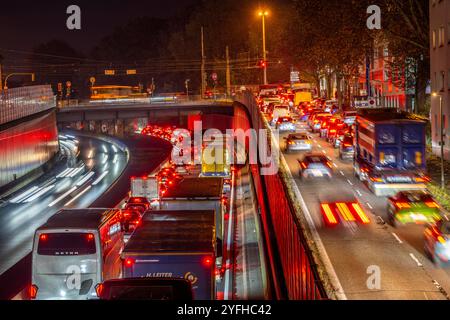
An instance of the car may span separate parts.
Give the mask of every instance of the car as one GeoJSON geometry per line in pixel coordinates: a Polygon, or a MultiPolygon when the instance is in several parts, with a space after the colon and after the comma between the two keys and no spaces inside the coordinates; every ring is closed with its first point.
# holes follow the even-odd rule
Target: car
{"type": "Polygon", "coordinates": [[[444,218],[440,220],[428,225],[424,232],[424,252],[433,262],[438,268],[446,267],[450,265],[450,222],[448,217],[444,217],[444,218]]]}
{"type": "Polygon", "coordinates": [[[108,280],[96,286],[96,293],[100,300],[161,300],[184,301],[193,301],[193,294],[191,282],[185,279],[179,278],[162,278],[144,277],[142,278],[129,278],[108,280]]]}
{"type": "Polygon", "coordinates": [[[126,209],[122,211],[122,225],[125,232],[131,232],[135,230],[136,228],[140,223],[142,218],[142,214],[141,210],[133,209],[126,209]]]}
{"type": "Polygon", "coordinates": [[[320,130],[320,137],[323,138],[327,138],[329,130],[333,130],[333,129],[329,127],[333,127],[333,125],[339,123],[340,121],[341,120],[337,117],[333,116],[334,117],[326,117],[322,122],[320,130]]]}
{"type": "Polygon", "coordinates": [[[279,117],[276,123],[276,129],[277,129],[282,132],[286,131],[295,132],[296,130],[296,126],[295,121],[291,118],[293,117],[279,117]]]}
{"type": "Polygon", "coordinates": [[[320,130],[324,121],[327,118],[333,116],[329,113],[318,113],[313,115],[309,122],[310,123],[310,127],[313,133],[320,132],[320,130]]]}
{"type": "Polygon", "coordinates": [[[131,197],[126,201],[124,209],[126,210],[131,209],[137,210],[143,214],[145,211],[149,210],[151,204],[150,203],[147,198],[143,197],[131,197]]]}
{"type": "Polygon", "coordinates": [[[399,192],[395,195],[388,198],[387,210],[388,216],[388,222],[395,227],[399,224],[422,224],[433,223],[441,218],[440,207],[431,194],[424,190],[416,190],[412,191],[403,191],[399,192]]]}
{"type": "Polygon", "coordinates": [[[352,160],[354,157],[354,149],[353,138],[351,134],[346,134],[340,144],[339,149],[339,158],[342,160],[352,160]]]}
{"type": "Polygon", "coordinates": [[[333,175],[332,164],[326,156],[322,154],[307,154],[303,159],[298,161],[300,167],[299,172],[300,178],[306,179],[312,177],[314,178],[319,177],[325,177],[330,179],[333,175]]]}
{"type": "Polygon", "coordinates": [[[285,152],[298,151],[311,151],[312,149],[312,142],[310,137],[305,133],[299,133],[297,134],[291,134],[287,137],[284,138],[286,142],[285,143],[285,152]]]}

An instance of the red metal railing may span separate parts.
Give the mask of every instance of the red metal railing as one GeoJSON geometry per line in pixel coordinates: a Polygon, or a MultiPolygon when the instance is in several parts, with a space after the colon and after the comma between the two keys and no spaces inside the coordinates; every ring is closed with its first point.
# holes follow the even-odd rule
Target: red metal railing
{"type": "MultiPolygon", "coordinates": [[[[274,245],[268,244],[268,254],[272,268],[279,262],[281,270],[272,270],[272,276],[277,297],[282,298],[282,287],[286,289],[286,299],[297,300],[306,300],[329,299],[320,278],[301,225],[296,216],[295,210],[288,195],[286,184],[279,173],[272,175],[260,175],[260,166],[254,165],[251,170],[253,177],[258,200],[261,210],[261,214],[266,239],[274,238],[274,245]],[[282,275],[283,283],[276,283],[282,275]]],[[[250,93],[243,93],[235,102],[234,127],[246,130],[251,127],[257,130],[265,129],[264,121],[254,98],[250,93]]]]}

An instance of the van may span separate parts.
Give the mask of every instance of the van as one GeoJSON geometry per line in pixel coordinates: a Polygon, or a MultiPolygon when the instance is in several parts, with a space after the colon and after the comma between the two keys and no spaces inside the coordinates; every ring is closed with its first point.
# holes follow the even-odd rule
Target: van
{"type": "Polygon", "coordinates": [[[274,107],[272,115],[272,125],[275,125],[278,120],[278,118],[283,117],[288,117],[290,116],[290,112],[289,107],[290,106],[278,105],[274,107]]]}
{"type": "Polygon", "coordinates": [[[124,247],[121,219],[121,211],[117,209],[62,209],[48,220],[45,224],[36,230],[33,243],[32,258],[32,282],[30,290],[31,299],[48,300],[77,300],[97,298],[96,286],[106,280],[122,277],[122,262],[120,258],[120,254],[124,247]]]}

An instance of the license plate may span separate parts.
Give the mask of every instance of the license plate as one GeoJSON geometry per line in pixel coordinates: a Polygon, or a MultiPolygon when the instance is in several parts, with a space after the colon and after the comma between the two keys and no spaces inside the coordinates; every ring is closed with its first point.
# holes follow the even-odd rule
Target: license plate
{"type": "Polygon", "coordinates": [[[322,177],[323,175],[323,173],[321,171],[316,169],[312,169],[311,171],[314,176],[317,176],[322,177]]]}

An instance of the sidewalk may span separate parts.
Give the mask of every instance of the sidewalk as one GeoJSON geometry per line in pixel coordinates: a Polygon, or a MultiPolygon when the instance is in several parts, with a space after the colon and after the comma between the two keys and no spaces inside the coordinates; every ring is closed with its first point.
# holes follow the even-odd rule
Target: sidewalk
{"type": "Polygon", "coordinates": [[[252,186],[251,178],[247,170],[243,169],[237,176],[236,187],[236,215],[234,247],[235,256],[234,271],[234,293],[233,300],[259,300],[268,299],[267,292],[268,292],[267,277],[261,226],[256,205],[256,198],[252,186]]]}

